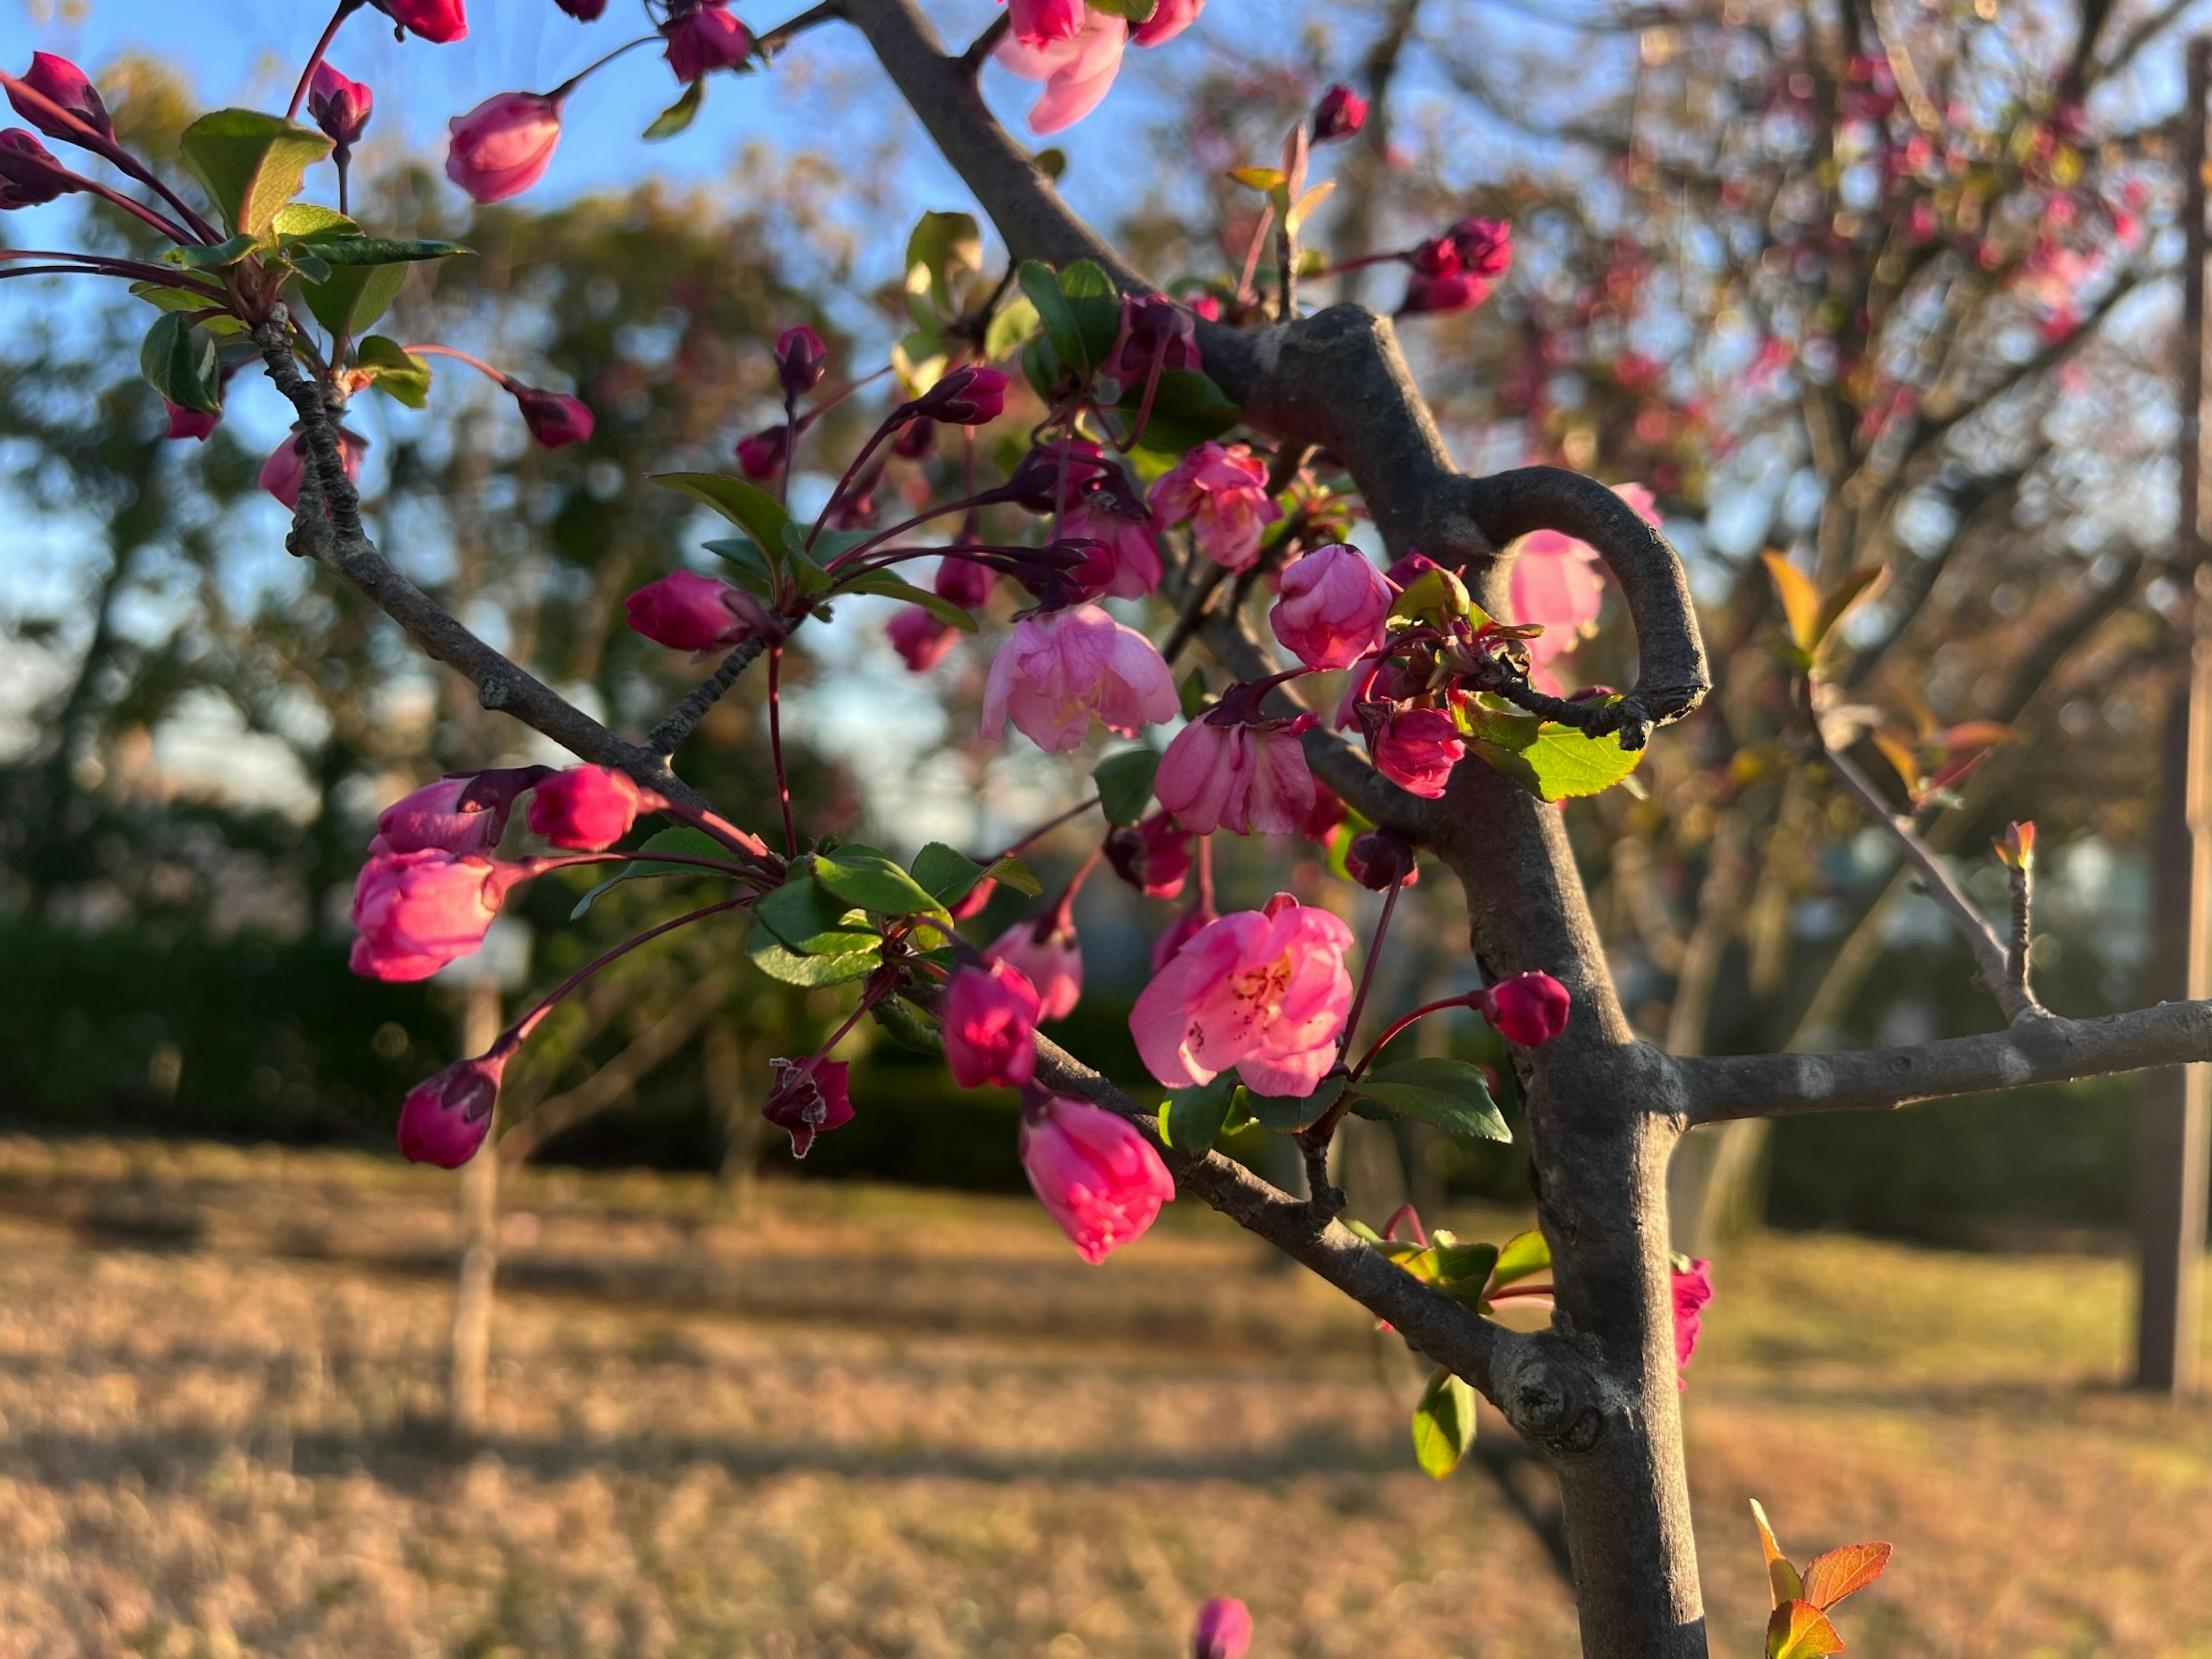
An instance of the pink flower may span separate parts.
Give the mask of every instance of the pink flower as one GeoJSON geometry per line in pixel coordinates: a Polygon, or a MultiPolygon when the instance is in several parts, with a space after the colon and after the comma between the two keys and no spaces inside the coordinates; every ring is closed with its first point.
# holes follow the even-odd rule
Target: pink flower
{"type": "MultiPolygon", "coordinates": [[[[45,52],[34,52],[30,64],[20,78],[27,88],[76,117],[103,138],[113,138],[112,122],[97,90],[84,72],[67,58],[45,52]]],[[[83,136],[76,127],[49,114],[30,100],[10,89],[9,101],[21,116],[46,136],[64,142],[82,144],[83,136]]]]}
{"type": "Polygon", "coordinates": [[[662,30],[666,38],[665,58],[677,79],[687,84],[715,70],[736,68],[750,55],[753,42],[744,25],[727,10],[727,0],[678,0],[662,30]]]}
{"type": "Polygon", "coordinates": [[[1686,1267],[1674,1266],[1670,1272],[1675,1349],[1678,1371],[1687,1369],[1701,1335],[1702,1311],[1714,1297],[1709,1261],[1702,1259],[1689,1260],[1686,1267]]]}
{"type": "Polygon", "coordinates": [[[449,120],[449,151],[445,170],[448,178],[479,204],[496,203],[519,194],[538,183],[547,169],[562,135],[560,105],[541,94],[512,92],[495,94],[463,116],[449,120]]]}
{"type": "Polygon", "coordinates": [[[1031,131],[1042,135],[1058,131],[1078,122],[1095,108],[1110,88],[1129,38],[1127,21],[1102,10],[1091,9],[1080,30],[1072,38],[1033,45],[1011,34],[999,47],[995,55],[1001,64],[1018,77],[1044,82],[1044,90],[1027,118],[1031,131]]]}
{"type": "Polygon", "coordinates": [[[917,605],[902,608],[886,627],[888,639],[909,671],[918,674],[928,672],[950,653],[961,631],[917,605]]]}
{"type": "Polygon", "coordinates": [[[937,594],[969,610],[978,609],[988,602],[995,583],[995,574],[990,567],[971,559],[950,555],[939,559],[933,585],[937,594]]]}
{"type": "Polygon", "coordinates": [[[1342,958],[1353,940],[1350,927],[1333,915],[1279,893],[1264,911],[1233,912],[1200,931],[1170,957],[1138,999],[1129,1021],[1140,1054],[1158,1081],[1171,1088],[1205,1083],[1234,1065],[1244,1084],[1257,1093],[1301,1097],[1310,1093],[1336,1059],[1336,1044],[1352,1002],[1352,987],[1342,958]]]}
{"type": "Polygon", "coordinates": [[[1080,998],[1083,978],[1083,962],[1079,937],[1071,920],[1056,908],[1016,923],[994,943],[988,952],[1021,973],[1040,996],[1040,1020],[1056,1021],[1072,1012],[1080,998]]]}
{"type": "MultiPolygon", "coordinates": [[[[305,434],[300,434],[280,445],[264,464],[258,477],[258,486],[289,509],[295,509],[307,466],[305,434]]],[[[357,482],[369,441],[341,427],[337,437],[344,474],[349,482],[357,482]]]]}
{"type": "Polygon", "coordinates": [[[1401,883],[1418,884],[1419,874],[1414,849],[1403,837],[1387,829],[1372,829],[1354,836],[1346,847],[1344,861],[1347,873],[1359,884],[1379,893],[1401,883]]]}
{"type": "Polygon", "coordinates": [[[1155,940],[1151,951],[1151,966],[1155,975],[1188,942],[1221,918],[1202,892],[1199,898],[1185,910],[1175,923],[1155,940]]]}
{"type": "Polygon", "coordinates": [[[448,1170],[462,1167],[479,1151],[491,1127],[507,1054],[495,1053],[457,1062],[417,1085],[404,1099],[398,1129],[398,1149],[410,1162],[426,1163],[448,1170]]]}
{"type": "Polygon", "coordinates": [[[585,764],[556,774],[540,781],[534,789],[527,815],[528,828],[556,846],[574,850],[600,851],[611,846],[630,830],[641,805],[641,791],[627,775],[601,766],[585,764]]]}
{"type": "Polygon", "coordinates": [[[360,935],[352,945],[349,965],[357,974],[392,982],[426,979],[448,963],[478,950],[507,890],[526,873],[518,866],[476,857],[458,858],[442,850],[427,849],[419,852],[377,854],[366,862],[357,878],[351,919],[360,935]]]}
{"type": "Polygon", "coordinates": [[[1019,1139],[1021,1159],[1037,1198],[1086,1261],[1095,1266],[1115,1249],[1142,1235],[1152,1225],[1162,1204],[1175,1197],[1174,1184],[1157,1151],[1135,1127],[1116,1115],[1087,1103],[1042,1094],[1024,1106],[1019,1139]]]}
{"type": "Polygon", "coordinates": [[[1002,411],[1009,379],[1002,371],[983,366],[964,365],[949,370],[908,407],[909,416],[954,425],[975,427],[996,419],[1002,411]]]}
{"type": "Polygon", "coordinates": [[[34,136],[22,128],[10,128],[0,132],[0,210],[12,210],[44,204],[84,187],[34,136]]]}
{"type": "Polygon", "coordinates": [[[463,0],[373,0],[374,4],[412,33],[436,44],[449,44],[466,37],[467,30],[463,0]]]}
{"type": "Polygon", "coordinates": [[[1491,283],[1466,271],[1455,271],[1432,276],[1416,271],[1409,278],[1407,292],[1398,309],[1397,315],[1445,314],[1478,307],[1490,296],[1491,283]]]}
{"type": "Polygon", "coordinates": [[[1038,992],[1024,974],[1004,960],[988,957],[981,966],[967,965],[957,969],[945,992],[941,1009],[946,1061],[953,1078],[963,1088],[1018,1086],[1030,1081],[1036,1061],[1034,1035],[1042,1009],[1038,992]]]}
{"type": "Polygon", "coordinates": [[[1249,1609],[1242,1601],[1233,1598],[1215,1598],[1203,1604],[1191,1632],[1193,1659],[1241,1659],[1249,1649],[1254,1630],[1249,1609]]]}
{"type": "Polygon", "coordinates": [[[775,1078],[763,1116],[790,1133],[793,1157],[805,1158],[816,1135],[849,1122],[854,1115],[848,1094],[849,1062],[818,1061],[811,1065],[780,1058],[770,1060],[775,1078]]]}
{"type": "Polygon", "coordinates": [[[1329,86],[1316,106],[1312,126],[1312,142],[1319,143],[1346,140],[1357,135],[1364,126],[1370,107],[1368,100],[1358,96],[1348,86],[1339,84],[1329,86]]]}
{"type": "Polygon", "coordinates": [[[1263,528],[1282,518],[1282,507],[1266,493],[1267,466],[1243,444],[1224,446],[1210,441],[1200,445],[1153,484],[1149,503],[1164,527],[1190,520],[1198,546],[1215,562],[1232,570],[1242,570],[1257,559],[1263,528]]]}
{"type": "Polygon", "coordinates": [[[795,400],[814,388],[826,374],[828,349],[817,333],[809,326],[802,325],[786,329],[778,337],[774,350],[780,385],[787,398],[795,400]]]}
{"type": "Polygon", "coordinates": [[[514,398],[532,438],[540,447],[553,449],[589,440],[595,428],[595,418],[589,408],[575,397],[532,387],[510,379],[504,382],[505,389],[514,398]]]}
{"type": "MultiPolygon", "coordinates": [[[[1516,622],[1541,625],[1547,631],[1528,642],[1532,660],[1540,666],[1569,650],[1594,629],[1604,595],[1597,553],[1586,544],[1556,531],[1540,530],[1522,537],[1511,550],[1515,556],[1510,575],[1509,599],[1516,622]]],[[[1614,491],[1649,523],[1658,526],[1651,492],[1638,483],[1617,485],[1614,491]]]]}
{"type": "Polygon", "coordinates": [[[1073,39],[1080,31],[1088,19],[1088,8],[1084,0],[1007,0],[1012,37],[1026,44],[1039,46],[1073,39]]]}
{"type": "Polygon", "coordinates": [[[1130,519],[1105,507],[1085,502],[1064,516],[1062,538],[1097,543],[1091,557],[1071,574],[1070,580],[1085,592],[1127,599],[1143,598],[1157,589],[1164,572],[1157,539],[1147,518],[1130,519]]]}
{"type": "Polygon", "coordinates": [[[1382,642],[1395,593],[1382,574],[1358,549],[1340,544],[1320,548],[1294,561],[1282,574],[1279,599],[1269,613],[1275,636],[1310,669],[1346,669],[1382,642]]]}
{"type": "Polygon", "coordinates": [[[996,736],[1008,720],[1045,750],[1073,750],[1085,740],[1092,715],[1122,735],[1133,735],[1144,724],[1168,720],[1178,712],[1179,698],[1168,666],[1148,639],[1089,604],[1059,611],[1034,613],[1021,619],[992,664],[986,687],[981,730],[986,737],[996,736]]]}
{"type": "Polygon", "coordinates": [[[307,104],[313,122],[339,147],[349,148],[359,140],[370,118],[374,105],[373,91],[367,84],[349,80],[325,60],[318,64],[311,84],[307,104]]]}
{"type": "Polygon", "coordinates": [[[1192,860],[1193,836],[1164,811],[1154,813],[1134,826],[1118,826],[1108,835],[1104,848],[1109,860],[1119,875],[1145,896],[1170,900],[1179,896],[1186,881],[1192,860]]]}
{"type": "Polygon", "coordinates": [[[437,849],[457,857],[491,854],[502,836],[515,791],[512,787],[484,787],[486,780],[512,780],[523,787],[543,769],[520,769],[504,775],[465,773],[444,776],[410,793],[382,811],[369,849],[372,854],[401,854],[437,849]]]}
{"type": "Polygon", "coordinates": [[[705,651],[744,638],[751,623],[736,604],[738,592],[724,582],[686,570],[677,570],[630,593],[623,602],[628,625],[635,631],[658,644],[678,650],[705,651]]]}
{"type": "Polygon", "coordinates": [[[1161,370],[1200,370],[1203,364],[1195,337],[1195,315],[1192,311],[1159,295],[1124,295],[1121,302],[1121,319],[1115,341],[1103,368],[1103,372],[1126,385],[1141,385],[1157,366],[1161,370]]]}
{"type": "Polygon", "coordinates": [[[204,442],[221,422],[221,411],[209,412],[191,410],[165,401],[167,425],[167,437],[171,440],[191,439],[204,442]]]}
{"type": "Polygon", "coordinates": [[[1482,992],[1477,1006],[1492,1025],[1509,1041],[1523,1047],[1536,1047],[1551,1040],[1565,1030],[1571,1011],[1571,995],[1564,986],[1547,973],[1529,972],[1510,977],[1482,992]]]}
{"type": "Polygon", "coordinates": [[[738,440],[734,453],[745,477],[759,483],[779,477],[782,471],[789,436],[786,424],[779,422],[738,440]]]}
{"type": "Polygon", "coordinates": [[[1195,21],[1203,9],[1206,0],[1161,0],[1152,17],[1136,29],[1133,36],[1134,43],[1142,47],[1153,47],[1163,44],[1185,30],[1195,21]]]}
{"type": "Polygon", "coordinates": [[[1201,835],[1224,828],[1238,834],[1286,834],[1295,830],[1315,804],[1315,786],[1299,737],[1317,724],[1317,717],[1307,713],[1292,720],[1217,724],[1206,717],[1192,721],[1176,736],[1162,758],[1155,782],[1156,797],[1185,830],[1201,835]]]}
{"type": "Polygon", "coordinates": [[[1439,799],[1444,793],[1453,769],[1466,753],[1466,745],[1450,716],[1440,709],[1420,708],[1394,709],[1369,727],[1369,747],[1377,769],[1412,793],[1428,799],[1439,799]]]}

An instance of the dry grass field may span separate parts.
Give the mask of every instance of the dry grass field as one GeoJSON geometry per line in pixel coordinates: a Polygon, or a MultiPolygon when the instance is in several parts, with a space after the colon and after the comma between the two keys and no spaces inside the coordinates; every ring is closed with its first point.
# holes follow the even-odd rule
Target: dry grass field
{"type": "MultiPolygon", "coordinates": [[[[1391,1339],[1209,1215],[1176,1206],[1151,1237],[1097,1270],[1084,1267],[1030,1205],[879,1189],[770,1184],[741,1222],[722,1218],[704,1182],[533,1173],[511,1188],[487,1440],[455,1448],[439,1431],[454,1238],[452,1178],[350,1155],[0,1140],[0,1657],[88,1655],[890,1656],[1174,1656],[1199,1600],[1236,1593],[1254,1607],[1261,1659],[1503,1659],[1572,1652],[1570,1607],[1549,1550],[1547,1483],[1485,1413],[1490,1462],[1435,1485],[1412,1467],[1405,1422],[1419,1380],[1391,1339]]],[[[1867,1535],[1898,1542],[1889,1577],[1845,1609],[1853,1655],[1938,1659],[2212,1655],[2212,1408],[2170,1411],[2118,1391],[2127,1278],[2117,1261],[2084,1257],[1944,1255],[1841,1238],[1771,1237],[1728,1262],[1686,1400],[1717,1654],[1754,1655],[1765,1594],[1743,1498],[1759,1493],[1798,1553],[1867,1535]]],[[[1495,1237],[1516,1217],[1460,1218],[1495,1237]]]]}

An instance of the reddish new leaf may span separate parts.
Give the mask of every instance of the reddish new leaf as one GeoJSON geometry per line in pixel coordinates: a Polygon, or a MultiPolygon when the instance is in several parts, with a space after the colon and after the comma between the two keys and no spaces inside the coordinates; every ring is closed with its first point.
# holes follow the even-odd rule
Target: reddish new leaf
{"type": "Polygon", "coordinates": [[[1766,1659],[1819,1659],[1844,1650],[1844,1643],[1824,1613],[1807,1601],[1792,1600],[1775,1607],[1769,1620],[1765,1649],[1766,1659]]]}
{"type": "Polygon", "coordinates": [[[1825,1612],[1844,1598],[1873,1582],[1881,1575],[1893,1551],[1887,1542],[1874,1541],[1845,1546],[1823,1553],[1809,1563],[1803,1575],[1805,1600],[1825,1612]]]}
{"type": "Polygon", "coordinates": [[[1761,1503],[1753,1498],[1750,1502],[1767,1567],[1773,1603],[1777,1610],[1803,1595],[1802,1582],[1793,1565],[1781,1553],[1761,1503]]]}

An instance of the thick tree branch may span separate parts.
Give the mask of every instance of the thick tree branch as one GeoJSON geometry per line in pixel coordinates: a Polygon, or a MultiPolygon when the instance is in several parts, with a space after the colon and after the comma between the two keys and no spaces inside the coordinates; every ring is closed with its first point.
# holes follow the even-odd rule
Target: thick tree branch
{"type": "Polygon", "coordinates": [[[2178,1002],[2093,1020],[2074,1020],[2046,1016],[1997,1032],[1904,1048],[1823,1054],[1781,1054],[1684,1059],[1676,1062],[1687,1092],[1692,1123],[1839,1110],[1884,1109],[1932,1098],[2212,1060],[2212,1002],[2178,1002]]]}

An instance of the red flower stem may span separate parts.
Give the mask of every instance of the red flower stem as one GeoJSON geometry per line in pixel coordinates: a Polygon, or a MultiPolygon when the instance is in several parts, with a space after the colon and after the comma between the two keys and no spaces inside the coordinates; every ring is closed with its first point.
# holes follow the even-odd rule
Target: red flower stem
{"type": "Polygon", "coordinates": [[[1199,885],[1200,903],[1208,911],[1214,908],[1214,887],[1212,851],[1212,833],[1199,838],[1199,885]]]}
{"type": "Polygon", "coordinates": [[[787,848],[787,857],[797,857],[797,845],[793,817],[790,792],[781,736],[780,682],[782,645],[772,644],[769,649],[768,708],[773,763],[776,780],[787,848]]]}
{"type": "Polygon", "coordinates": [[[601,969],[655,938],[710,915],[750,904],[754,901],[750,896],[702,907],[658,925],[605,951],[569,975],[500,1036],[489,1052],[518,1047],[559,1001],[601,969]]]}
{"type": "Polygon", "coordinates": [[[1064,929],[1071,926],[1073,904],[1082,886],[1103,858],[1104,849],[1103,844],[1093,850],[1071,878],[1048,915],[1052,928],[1056,931],[1064,929]]]}
{"type": "MultiPolygon", "coordinates": [[[[78,115],[58,104],[18,77],[0,71],[0,88],[27,118],[33,109],[64,125],[74,136],[65,139],[106,158],[131,177],[155,191],[177,211],[184,222],[204,241],[211,245],[223,240],[194,210],[143,163],[78,115]]],[[[191,236],[175,239],[189,242],[191,236]]]]}
{"type": "Polygon", "coordinates": [[[782,458],[778,499],[787,509],[794,462],[795,449],[799,430],[797,415],[795,397],[787,395],[784,404],[786,420],[786,440],[782,458]]]}
{"type": "Polygon", "coordinates": [[[1094,796],[1051,817],[1030,830],[1000,851],[981,861],[987,867],[1000,860],[1012,856],[1053,830],[1100,805],[1100,797],[1094,796]]]}
{"type": "Polygon", "coordinates": [[[836,508],[865,465],[888,436],[906,422],[902,417],[908,406],[902,404],[879,425],[844,471],[809,531],[805,545],[811,550],[830,514],[836,508]]]}
{"type": "Polygon", "coordinates": [[[662,38],[657,33],[634,39],[599,58],[544,95],[550,102],[559,105],[586,78],[619,57],[641,45],[647,45],[662,38]]]}
{"type": "Polygon", "coordinates": [[[1313,274],[1316,280],[1381,264],[1401,262],[1410,258],[1410,250],[1371,254],[1328,265],[1313,274]]]}
{"type": "Polygon", "coordinates": [[[1468,1008],[1474,1006],[1466,995],[1431,1002],[1411,1012],[1389,1026],[1350,1071],[1349,1077],[1356,1080],[1390,1041],[1419,1019],[1432,1013],[1455,1008],[1468,1008]]]}
{"type": "Polygon", "coordinates": [[[481,360],[462,350],[437,343],[427,343],[406,345],[401,349],[412,355],[437,355],[454,359],[474,368],[504,387],[507,385],[510,377],[481,360]]]}
{"type": "Polygon", "coordinates": [[[339,0],[335,11],[315,45],[301,72],[286,112],[286,120],[296,120],[298,112],[309,88],[315,70],[323,61],[339,29],[348,16],[363,3],[365,0],[339,0]]]}
{"type": "Polygon", "coordinates": [[[1130,453],[1138,444],[1148,423],[1164,369],[1166,353],[1164,347],[1155,353],[1149,368],[1145,390],[1133,426],[1127,438],[1116,445],[1117,451],[1125,454],[1130,453]]]}
{"type": "Polygon", "coordinates": [[[696,856],[645,850],[626,851],[612,849],[602,852],[550,855],[511,861],[525,869],[529,878],[559,869],[592,864],[635,861],[672,864],[697,867],[750,880],[758,880],[761,873],[738,865],[696,856]]]}
{"type": "MultiPolygon", "coordinates": [[[[0,262],[34,259],[69,262],[67,266],[38,266],[41,274],[64,268],[83,274],[99,274],[129,280],[154,282],[199,295],[218,304],[227,304],[228,297],[222,289],[174,268],[64,251],[0,249],[0,262]]],[[[28,274],[0,271],[0,275],[28,274]]]]}
{"type": "Polygon", "coordinates": [[[828,1055],[867,1012],[890,991],[892,981],[886,977],[881,986],[872,986],[852,1012],[828,1038],[819,1045],[800,1069],[803,1075],[811,1075],[827,1059],[828,1055]]]}
{"type": "MultiPolygon", "coordinates": [[[[659,797],[659,810],[691,823],[696,827],[771,866],[778,862],[761,839],[708,809],[694,807],[665,797],[659,797]]],[[[780,876],[780,872],[772,868],[768,872],[780,876]]]]}
{"type": "Polygon", "coordinates": [[[169,240],[180,245],[191,246],[193,239],[188,233],[167,217],[125,195],[94,180],[70,173],[70,177],[77,180],[79,188],[125,210],[155,229],[169,240]]]}
{"type": "Polygon", "coordinates": [[[1053,502],[1052,539],[1056,543],[1061,536],[1066,488],[1072,447],[1073,423],[1071,419],[1068,429],[1063,431],[1058,450],[1058,459],[1053,502]]]}
{"type": "Polygon", "coordinates": [[[1360,980],[1338,1045],[1340,1060],[1354,1036],[1369,994],[1397,899],[1404,884],[1402,880],[1393,883],[1386,894],[1363,968],[1360,980]]]}
{"type": "MultiPolygon", "coordinates": [[[[824,564],[825,570],[836,572],[893,538],[951,513],[969,509],[977,504],[975,498],[970,497],[937,506],[879,532],[838,554],[824,564]]],[[[906,557],[945,550],[938,548],[920,548],[901,550],[906,557]]]]}

